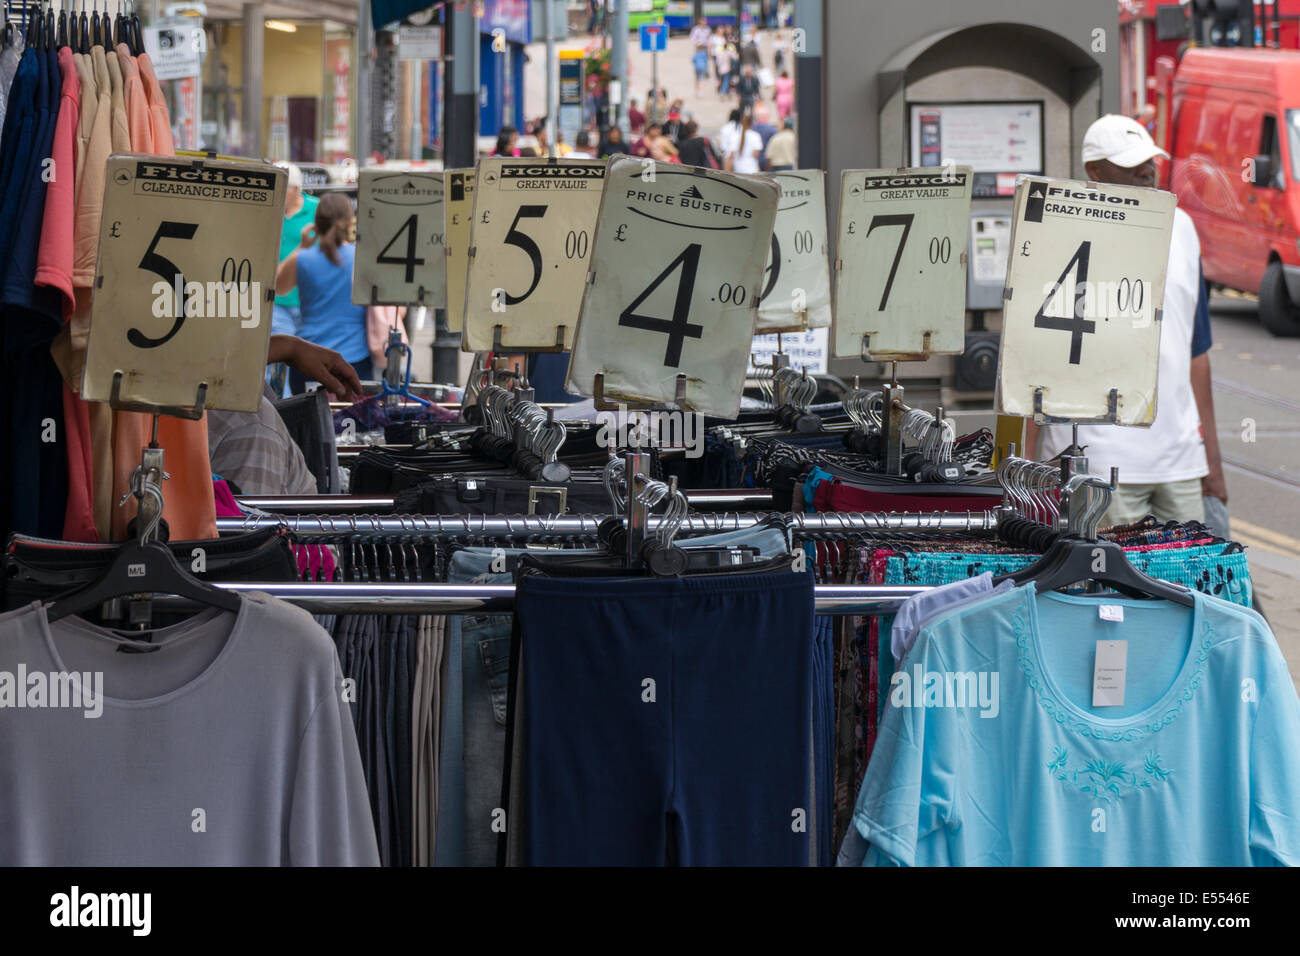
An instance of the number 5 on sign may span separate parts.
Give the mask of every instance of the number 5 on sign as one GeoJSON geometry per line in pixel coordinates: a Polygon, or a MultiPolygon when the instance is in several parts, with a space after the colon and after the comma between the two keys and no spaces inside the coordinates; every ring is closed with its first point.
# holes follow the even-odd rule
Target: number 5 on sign
{"type": "Polygon", "coordinates": [[[951,166],[920,169],[845,171],[842,178],[838,254],[835,275],[835,356],[864,357],[879,360],[919,360],[935,354],[959,354],[964,348],[967,235],[973,171],[970,167],[951,166]]]}
{"type": "Polygon", "coordinates": [[[82,392],[87,401],[109,401],[117,373],[121,373],[121,399],[153,405],[193,406],[199,384],[207,383],[206,407],[252,412],[260,406],[284,205],[285,173],[271,165],[211,159],[191,160],[116,154],[107,164],[90,333],[82,392]]]}
{"type": "Polygon", "coordinates": [[[358,175],[358,235],[351,297],[354,304],[420,304],[434,309],[446,306],[446,271],[443,172],[434,171],[397,172],[363,168],[358,175]]]}
{"type": "Polygon", "coordinates": [[[465,351],[486,351],[498,344],[517,350],[552,350],[572,342],[605,174],[604,162],[487,158],[480,160],[475,184],[462,346],[465,351]]]}

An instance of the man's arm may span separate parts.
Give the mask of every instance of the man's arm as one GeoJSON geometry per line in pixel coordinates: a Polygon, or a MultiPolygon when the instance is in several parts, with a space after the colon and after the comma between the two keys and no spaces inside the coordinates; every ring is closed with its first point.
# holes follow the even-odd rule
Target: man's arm
{"type": "Polygon", "coordinates": [[[1191,383],[1199,416],[1209,470],[1208,475],[1202,479],[1203,495],[1219,498],[1226,504],[1228,499],[1217,432],[1212,392],[1212,378],[1209,354],[1206,352],[1191,358],[1191,383]]]}
{"type": "Polygon", "coordinates": [[[1194,319],[1190,376],[1195,401],[1200,419],[1209,472],[1202,482],[1204,495],[1218,498],[1226,504],[1227,494],[1218,440],[1212,393],[1212,375],[1209,351],[1212,345],[1212,332],[1207,287],[1202,273],[1198,277],[1199,285],[1198,299],[1194,319]]]}

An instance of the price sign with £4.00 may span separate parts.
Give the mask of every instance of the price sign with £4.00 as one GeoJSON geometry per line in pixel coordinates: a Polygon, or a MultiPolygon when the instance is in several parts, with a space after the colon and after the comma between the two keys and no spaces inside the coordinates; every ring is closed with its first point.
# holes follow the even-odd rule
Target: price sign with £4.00
{"type": "Polygon", "coordinates": [[[1000,413],[1077,423],[1105,421],[1128,425],[1148,425],[1154,420],[1164,284],[1176,203],[1173,194],[1154,189],[1036,178],[1023,181],[1017,186],[1004,305],[996,408],[1000,413]]]}
{"type": "Polygon", "coordinates": [[[206,407],[242,411],[256,411],[261,400],[284,207],[286,173],[273,165],[214,159],[183,160],[140,155],[114,155],[107,164],[90,331],[82,393],[87,401],[109,401],[119,372],[121,400],[156,405],[193,406],[199,384],[207,383],[206,407]]]}
{"type": "Polygon", "coordinates": [[[398,305],[417,304],[432,308],[444,307],[446,299],[446,267],[444,245],[443,172],[424,170],[400,172],[363,168],[358,176],[358,234],[353,279],[352,302],[359,305],[386,304],[398,305]]]}
{"type": "Polygon", "coordinates": [[[597,225],[593,259],[567,376],[568,392],[594,396],[598,375],[606,398],[636,402],[678,402],[691,411],[733,419],[737,415],[756,320],[756,306],[781,188],[771,179],[711,171],[624,157],[610,162],[597,225]]]}

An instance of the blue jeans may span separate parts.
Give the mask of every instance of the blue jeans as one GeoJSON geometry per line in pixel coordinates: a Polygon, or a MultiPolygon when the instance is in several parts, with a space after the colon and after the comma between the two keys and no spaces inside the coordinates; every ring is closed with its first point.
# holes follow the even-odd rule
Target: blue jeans
{"type": "MultiPolygon", "coordinates": [[[[271,334],[282,334],[297,335],[301,322],[301,307],[292,307],[275,304],[273,308],[271,334]]],[[[267,366],[266,380],[277,396],[286,397],[290,394],[288,390],[288,366],[282,362],[267,366]]]]}

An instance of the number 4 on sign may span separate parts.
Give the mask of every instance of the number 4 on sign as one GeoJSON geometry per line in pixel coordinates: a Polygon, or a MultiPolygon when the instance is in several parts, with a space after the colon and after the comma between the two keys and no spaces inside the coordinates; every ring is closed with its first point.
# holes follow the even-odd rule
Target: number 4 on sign
{"type": "Polygon", "coordinates": [[[1087,289],[1091,241],[1083,241],[1048,293],[1034,316],[1034,327],[1071,332],[1069,364],[1080,364],[1083,335],[1096,332],[1096,322],[1083,319],[1087,289]],[[1066,311],[1065,301],[1072,301],[1072,306],[1066,315],[1047,315],[1047,309],[1055,300],[1060,302],[1059,311],[1066,311]],[[1065,294],[1065,281],[1072,271],[1076,271],[1072,297],[1065,294]]]}
{"type": "Polygon", "coordinates": [[[665,367],[679,368],[684,337],[702,338],[703,326],[689,323],[688,319],[701,250],[701,244],[691,243],[620,313],[618,325],[669,335],[663,363],[665,367]],[[683,270],[678,283],[672,319],[668,320],[638,314],[635,310],[680,266],[683,270]]]}
{"type": "Polygon", "coordinates": [[[376,261],[382,264],[392,264],[405,265],[405,283],[413,283],[415,266],[425,264],[425,259],[416,257],[416,233],[418,221],[418,214],[412,214],[404,222],[397,232],[379,254],[376,261]],[[389,256],[389,252],[405,231],[406,235],[406,257],[389,256]]]}

